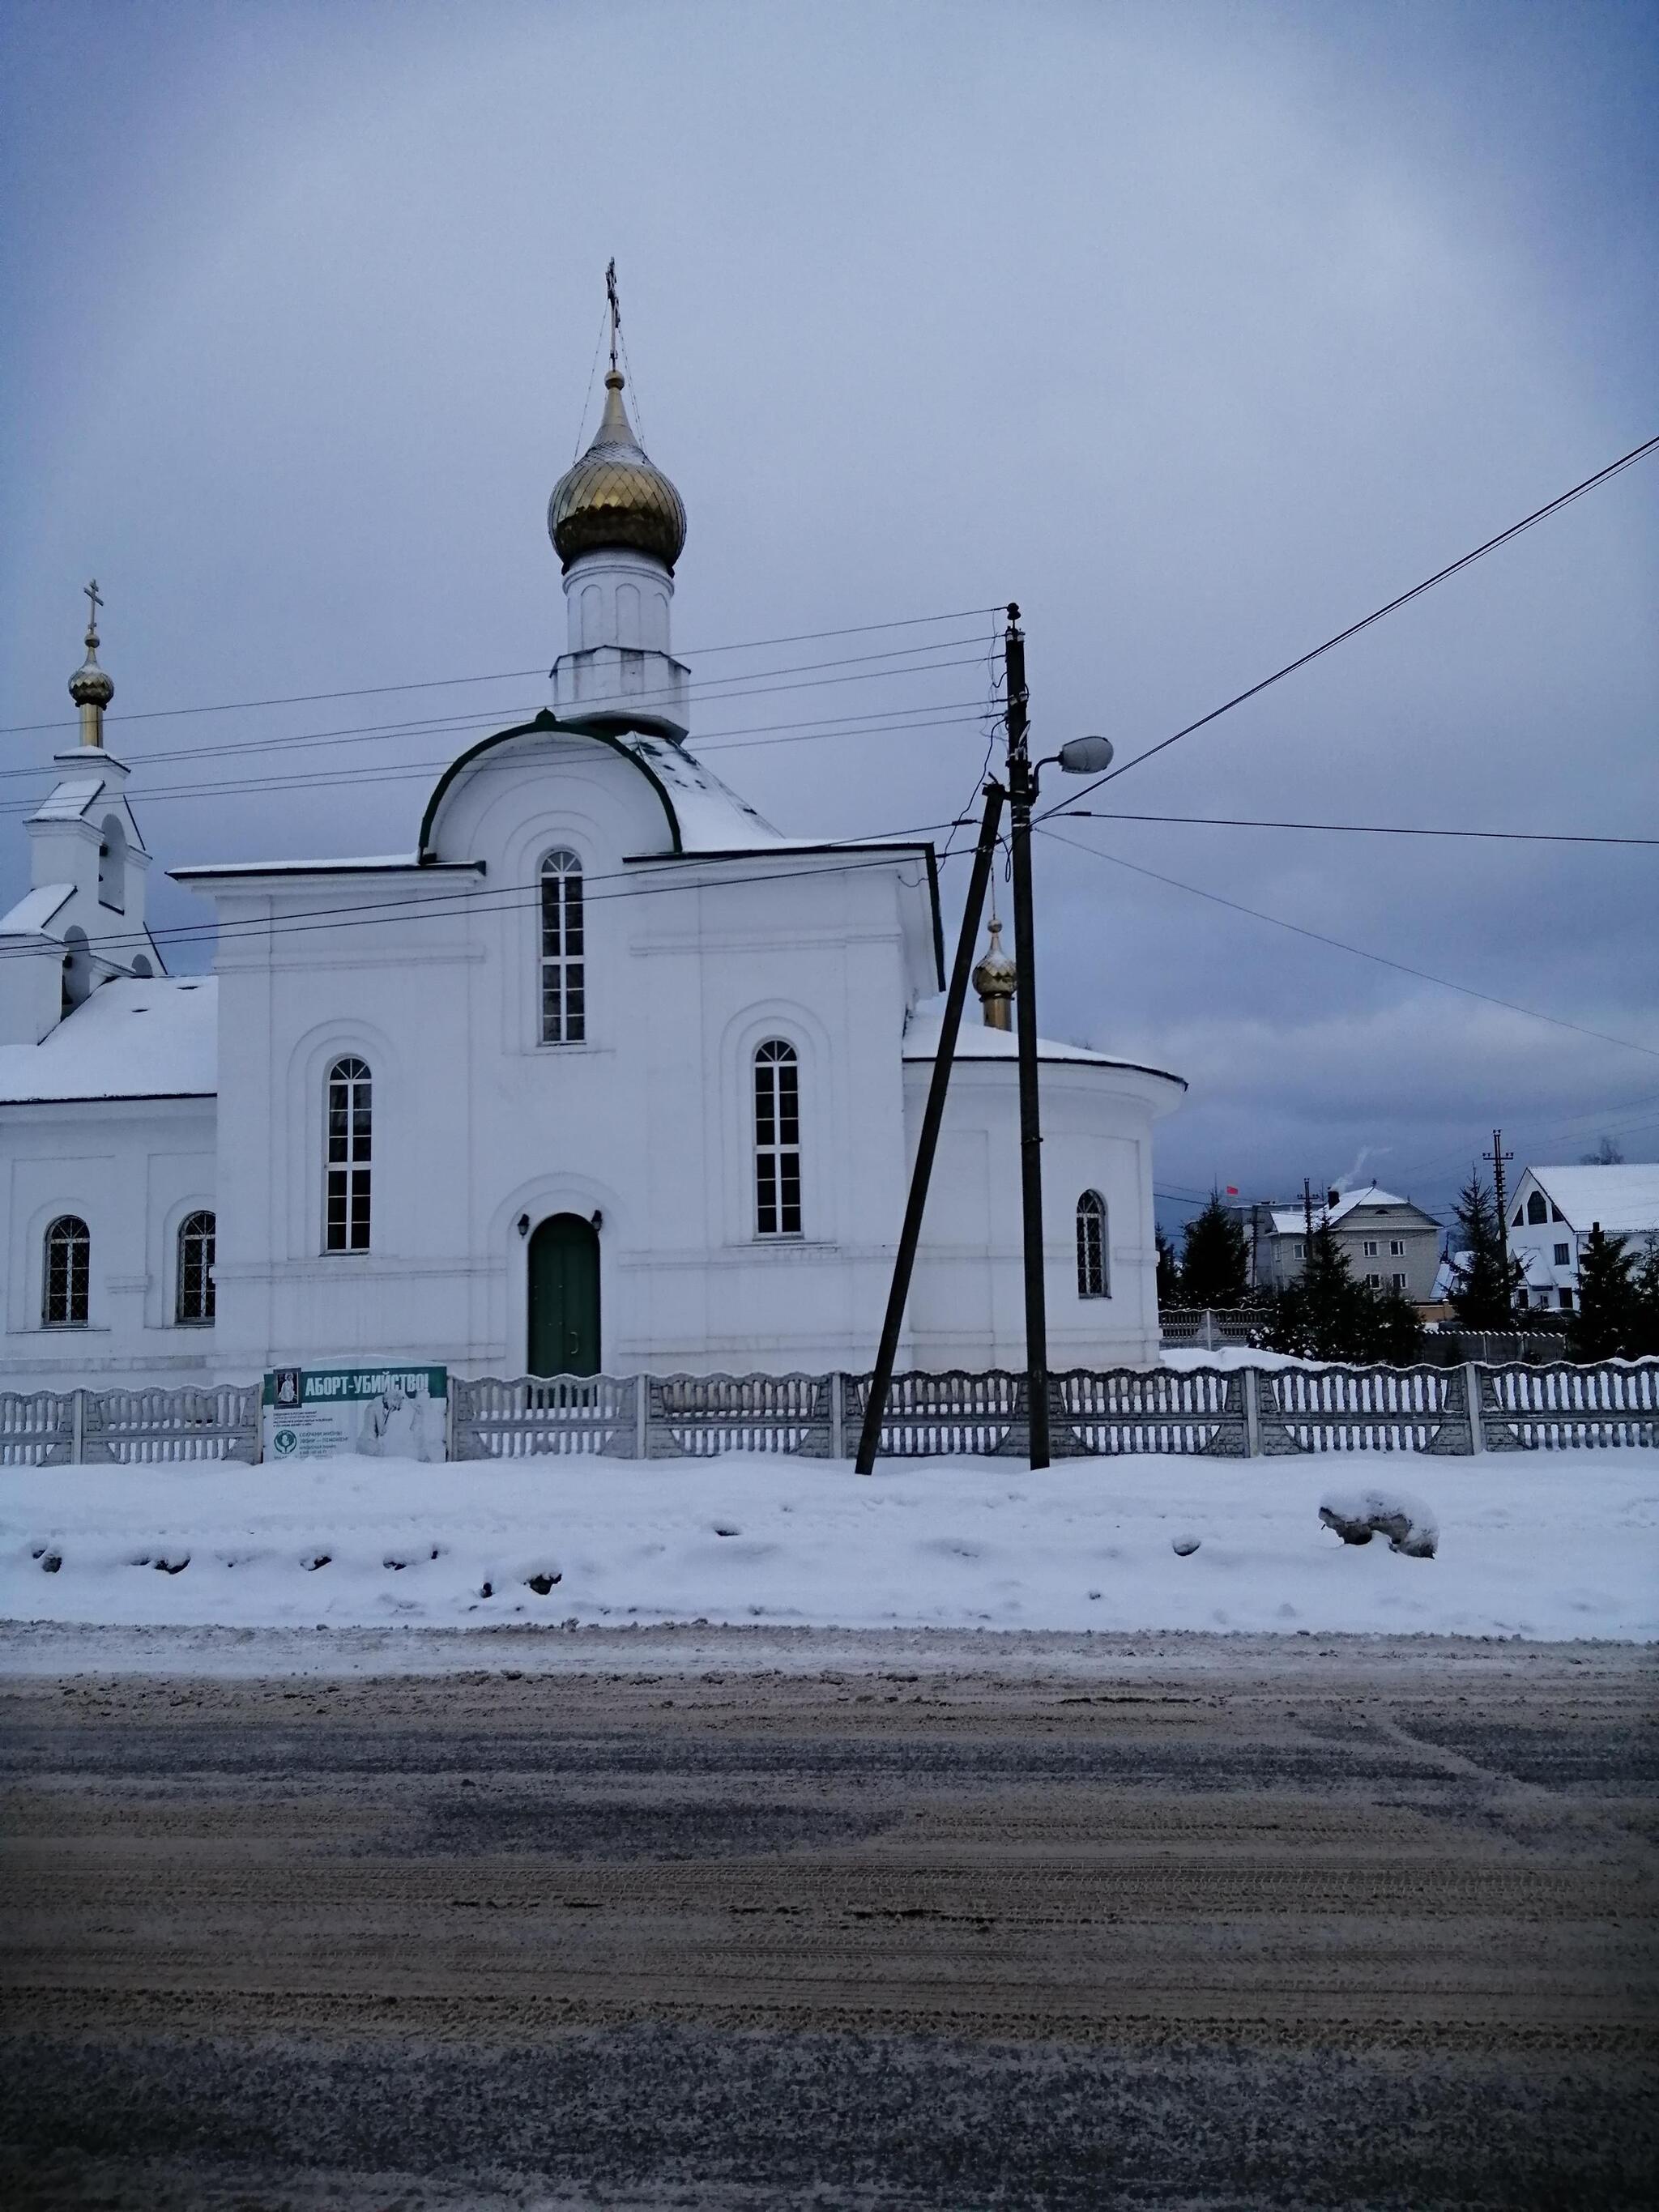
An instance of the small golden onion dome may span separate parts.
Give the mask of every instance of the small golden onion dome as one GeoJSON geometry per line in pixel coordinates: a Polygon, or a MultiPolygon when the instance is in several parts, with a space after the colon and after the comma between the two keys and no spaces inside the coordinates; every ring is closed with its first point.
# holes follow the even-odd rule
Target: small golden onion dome
{"type": "Polygon", "coordinates": [[[972,981],[982,1004],[985,1026],[1005,1030],[1012,1028],[1012,1006],[1017,989],[1017,969],[1013,959],[1000,947],[1001,921],[994,916],[989,924],[990,944],[986,953],[972,972],[972,981]]]}
{"type": "Polygon", "coordinates": [[[654,556],[672,571],[684,547],[687,532],[687,514],[676,486],[649,459],[637,441],[622,399],[624,377],[613,368],[605,377],[607,397],[600,427],[588,451],[558,482],[549,502],[549,533],[566,571],[584,553],[615,548],[630,549],[654,556]]]}
{"type": "Polygon", "coordinates": [[[99,640],[94,623],[89,623],[85,635],[86,659],[70,678],[68,687],[72,700],[79,706],[95,705],[100,708],[107,707],[113,696],[114,688],[112,678],[97,663],[96,653],[99,640]]]}

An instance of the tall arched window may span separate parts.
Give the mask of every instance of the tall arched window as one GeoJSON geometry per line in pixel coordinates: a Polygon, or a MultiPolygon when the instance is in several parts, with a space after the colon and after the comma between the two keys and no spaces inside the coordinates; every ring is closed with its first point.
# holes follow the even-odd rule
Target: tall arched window
{"type": "Polygon", "coordinates": [[[178,1235],[176,1319],[179,1325],[211,1324],[216,1318],[216,1300],[212,1271],[216,1256],[216,1220],[212,1212],[197,1211],[187,1216],[181,1224],[178,1235]]]}
{"type": "Polygon", "coordinates": [[[1527,1207],[1528,1222],[1531,1224],[1544,1224],[1547,1218],[1547,1208],[1546,1200],[1542,1194],[1535,1190],[1528,1199],[1527,1207]]]}
{"type": "Polygon", "coordinates": [[[795,1049],[785,1041],[769,1039],[757,1049],[754,1063],[757,1232],[762,1237],[800,1235],[802,1231],[799,1065],[795,1049]]]}
{"type": "Polygon", "coordinates": [[[120,817],[112,813],[105,818],[101,828],[99,854],[98,894],[100,903],[116,911],[125,911],[125,872],[127,845],[120,817]]]}
{"type": "Polygon", "coordinates": [[[88,1324],[90,1233],[83,1219],[67,1216],[53,1220],[46,1235],[43,1304],[43,1322],[46,1327],[78,1327],[88,1324]]]}
{"type": "Polygon", "coordinates": [[[327,1079],[326,1116],[325,1249],[330,1252],[354,1252],[369,1249],[372,1141],[372,1081],[368,1065],[356,1057],[343,1057],[331,1065],[327,1079]]]}
{"type": "Polygon", "coordinates": [[[1095,1190],[1085,1190],[1078,1200],[1076,1214],[1077,1267],[1079,1297],[1104,1297],[1109,1294],[1107,1228],[1108,1214],[1104,1200],[1095,1190]]]}
{"type": "Polygon", "coordinates": [[[585,1039],[585,974],[582,874],[580,857],[566,849],[548,854],[541,867],[541,1034],[544,1043],[578,1043],[585,1039]]]}
{"type": "Polygon", "coordinates": [[[86,1000],[92,988],[91,961],[87,934],[77,926],[70,926],[64,932],[62,961],[61,1013],[66,1016],[86,1000]]]}

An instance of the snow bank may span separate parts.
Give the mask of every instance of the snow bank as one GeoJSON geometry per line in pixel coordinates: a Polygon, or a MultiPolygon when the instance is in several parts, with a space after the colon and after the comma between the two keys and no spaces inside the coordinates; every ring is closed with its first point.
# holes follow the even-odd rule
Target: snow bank
{"type": "Polygon", "coordinates": [[[1659,1640],[1659,1451],[1610,1451],[1451,1459],[1223,1461],[1150,1457],[1068,1462],[1039,1476],[1004,1462],[968,1460],[886,1462],[867,1480],[842,1466],[757,1455],[640,1465],[593,1459],[441,1466],[357,1459],[253,1469],[228,1466],[6,1470],[0,1477],[0,1614],[11,1620],[233,1626],[757,1622],[833,1626],[1401,1632],[1659,1640]],[[1318,1521],[1321,1495],[1337,1471],[1431,1478],[1442,1535],[1433,1565],[1345,1544],[1318,1521]],[[1191,1536],[1200,1548],[1178,1556],[1172,1540],[1191,1536]]]}

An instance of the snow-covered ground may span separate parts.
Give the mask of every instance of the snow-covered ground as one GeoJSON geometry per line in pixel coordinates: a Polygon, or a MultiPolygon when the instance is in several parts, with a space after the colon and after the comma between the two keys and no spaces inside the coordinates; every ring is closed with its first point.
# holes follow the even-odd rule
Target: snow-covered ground
{"type": "Polygon", "coordinates": [[[1070,1462],[1035,1476],[1017,1464],[962,1459],[885,1462],[867,1481],[842,1465],[754,1455],[641,1465],[592,1459],[434,1466],[356,1459],[252,1469],[228,1466],[6,1470],[0,1477],[0,1617],[15,1622],[363,1628],[684,1622],[872,1627],[1364,1632],[1659,1640],[1659,1451],[1611,1450],[1441,1460],[1410,1456],[1238,1462],[1151,1456],[1070,1462]],[[1328,1487],[1358,1480],[1416,1492],[1440,1524],[1436,1559],[1345,1546],[1318,1518],[1328,1487]]]}

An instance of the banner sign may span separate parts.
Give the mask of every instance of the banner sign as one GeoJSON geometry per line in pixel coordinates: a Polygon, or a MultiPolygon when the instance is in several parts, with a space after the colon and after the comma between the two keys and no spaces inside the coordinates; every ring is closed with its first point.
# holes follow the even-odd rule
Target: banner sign
{"type": "Polygon", "coordinates": [[[347,1454],[434,1462],[445,1460],[447,1373],[445,1368],[380,1366],[361,1368],[280,1368],[264,1374],[262,1406],[264,1453],[266,1462],[307,1460],[347,1454]]]}

